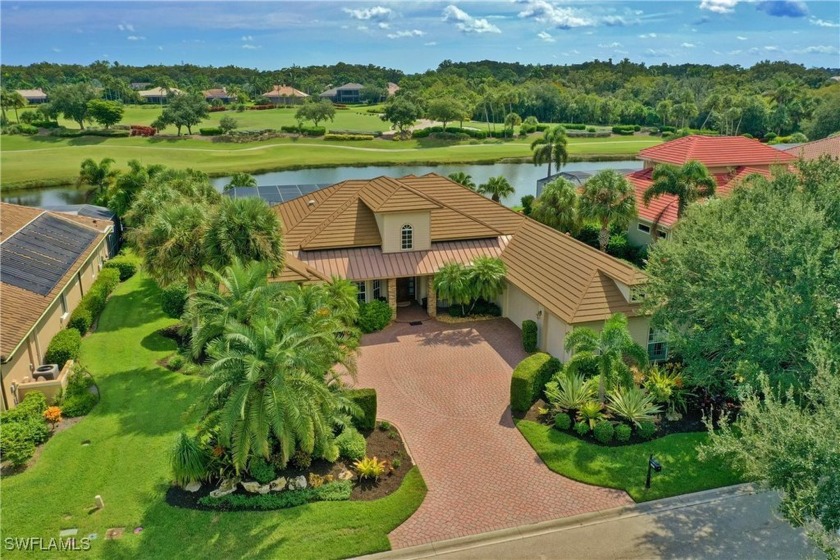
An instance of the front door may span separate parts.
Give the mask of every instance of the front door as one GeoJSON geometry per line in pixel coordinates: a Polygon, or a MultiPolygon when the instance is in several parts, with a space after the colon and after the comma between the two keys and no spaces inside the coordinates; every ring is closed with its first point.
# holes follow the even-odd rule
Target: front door
{"type": "Polygon", "coordinates": [[[403,278],[397,279],[397,302],[405,302],[415,300],[415,288],[416,284],[414,276],[409,278],[403,278]]]}

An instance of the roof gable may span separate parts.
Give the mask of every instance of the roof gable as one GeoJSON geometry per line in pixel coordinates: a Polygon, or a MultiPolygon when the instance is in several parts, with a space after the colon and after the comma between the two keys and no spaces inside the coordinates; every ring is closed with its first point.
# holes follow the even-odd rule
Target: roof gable
{"type": "Polygon", "coordinates": [[[709,167],[772,165],[792,162],[795,158],[789,154],[766,145],[756,140],[740,136],[714,136],[690,135],[641,150],[638,155],[639,159],[659,163],[666,163],[681,165],[693,160],[698,161],[709,167]]]}
{"type": "Polygon", "coordinates": [[[783,151],[798,158],[802,158],[806,160],[814,160],[824,155],[834,158],[840,159],[840,135],[813,141],[789,148],[783,151]]]}
{"type": "Polygon", "coordinates": [[[382,176],[368,182],[360,194],[361,200],[373,211],[378,213],[389,212],[406,212],[437,209],[441,208],[439,204],[420,194],[403,183],[390,177],[382,176]]]}

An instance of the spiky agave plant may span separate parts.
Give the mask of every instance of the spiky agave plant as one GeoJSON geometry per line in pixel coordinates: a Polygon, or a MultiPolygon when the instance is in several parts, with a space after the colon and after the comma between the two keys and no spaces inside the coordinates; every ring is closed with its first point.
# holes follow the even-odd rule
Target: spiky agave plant
{"type": "Polygon", "coordinates": [[[568,371],[562,371],[553,380],[546,384],[545,394],[554,409],[570,412],[576,412],[587,402],[592,400],[595,396],[597,391],[596,384],[591,380],[585,379],[583,375],[568,371]]]}
{"type": "Polygon", "coordinates": [[[590,429],[595,429],[594,428],[598,421],[604,418],[603,410],[603,406],[600,402],[593,400],[589,400],[582,404],[578,411],[577,417],[578,421],[584,422],[588,423],[590,429]]]}
{"type": "Polygon", "coordinates": [[[614,414],[629,421],[638,427],[644,421],[651,421],[655,416],[661,412],[661,408],[654,402],[653,396],[636,387],[632,387],[625,389],[618,388],[609,393],[609,402],[607,406],[608,410],[614,414]]]}

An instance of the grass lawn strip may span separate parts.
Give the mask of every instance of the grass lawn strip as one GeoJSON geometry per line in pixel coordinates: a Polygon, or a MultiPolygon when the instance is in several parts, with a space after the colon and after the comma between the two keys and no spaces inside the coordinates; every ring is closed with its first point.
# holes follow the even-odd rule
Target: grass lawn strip
{"type": "Polygon", "coordinates": [[[647,442],[633,445],[610,447],[600,446],[586,442],[552,427],[525,420],[518,420],[516,424],[521,433],[551,470],[566,477],[589,484],[625,490],[635,502],[641,502],[737,484],[745,481],[740,476],[718,463],[698,461],[696,447],[707,440],[707,434],[703,432],[673,434],[647,442]],[[650,491],[644,488],[648,458],[652,453],[663,466],[662,472],[654,473],[650,491]]]}
{"type": "MultiPolygon", "coordinates": [[[[384,499],[367,502],[326,502],[310,504],[281,511],[221,513],[172,508],[163,501],[170,479],[167,453],[176,433],[195,419],[185,414],[201,381],[155,365],[175,349],[174,342],[157,334],[158,329],[173,323],[159,311],[159,291],[152,281],[140,273],[118,287],[100,318],[98,331],[84,339],[80,359],[96,378],[103,396],[101,403],[77,425],[50,438],[36,464],[25,473],[2,480],[4,537],[57,537],[62,529],[79,528],[78,538],[97,532],[89,557],[102,558],[265,558],[336,558],[366,554],[390,548],[387,534],[412,514],[424,499],[426,487],[417,469],[411,471],[398,491],[384,499]],[[117,540],[105,540],[106,529],[125,526],[125,535],[117,540]],[[102,495],[106,508],[90,514],[95,495],[102,495]],[[136,526],[144,527],[139,536],[132,533],[136,526]],[[90,439],[89,447],[80,443],[90,439]]],[[[25,557],[26,553],[5,551],[4,557],[25,557]]],[[[78,557],[78,553],[66,552],[64,558],[78,557]]]]}

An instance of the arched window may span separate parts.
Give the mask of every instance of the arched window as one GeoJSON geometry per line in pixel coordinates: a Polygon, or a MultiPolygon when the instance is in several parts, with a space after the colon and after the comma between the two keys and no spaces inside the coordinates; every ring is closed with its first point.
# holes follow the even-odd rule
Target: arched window
{"type": "Polygon", "coordinates": [[[401,246],[402,250],[411,250],[413,247],[413,229],[411,225],[406,224],[402,226],[401,231],[401,246]]]}

